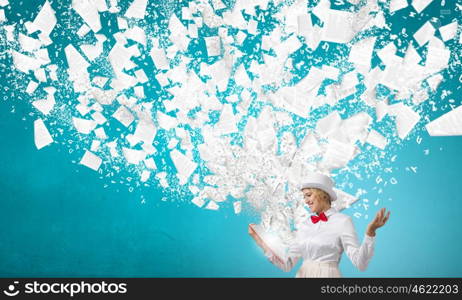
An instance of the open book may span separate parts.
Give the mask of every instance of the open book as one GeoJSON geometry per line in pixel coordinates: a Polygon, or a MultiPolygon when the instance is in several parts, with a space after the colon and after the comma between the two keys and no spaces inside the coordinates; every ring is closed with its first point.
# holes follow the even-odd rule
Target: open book
{"type": "Polygon", "coordinates": [[[285,242],[283,240],[278,233],[269,229],[265,229],[262,225],[258,224],[253,226],[253,228],[256,233],[271,251],[283,261],[286,261],[288,257],[288,251],[289,245],[285,242]]]}

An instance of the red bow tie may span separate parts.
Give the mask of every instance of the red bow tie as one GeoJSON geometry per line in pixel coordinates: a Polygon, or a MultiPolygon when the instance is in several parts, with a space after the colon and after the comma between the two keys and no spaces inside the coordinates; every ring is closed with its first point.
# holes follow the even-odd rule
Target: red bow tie
{"type": "Polygon", "coordinates": [[[320,220],[326,222],[327,222],[328,218],[327,217],[324,213],[323,211],[322,213],[317,216],[313,215],[311,216],[311,220],[313,224],[315,224],[319,222],[320,220]]]}

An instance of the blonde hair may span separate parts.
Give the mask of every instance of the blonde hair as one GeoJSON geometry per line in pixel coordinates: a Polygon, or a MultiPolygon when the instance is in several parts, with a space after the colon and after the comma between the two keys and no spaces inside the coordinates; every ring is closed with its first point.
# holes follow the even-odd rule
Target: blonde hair
{"type": "Polygon", "coordinates": [[[302,190],[306,189],[310,190],[313,194],[320,196],[321,199],[323,199],[327,200],[330,205],[331,203],[331,198],[329,194],[323,190],[322,189],[314,188],[305,188],[302,190]]]}

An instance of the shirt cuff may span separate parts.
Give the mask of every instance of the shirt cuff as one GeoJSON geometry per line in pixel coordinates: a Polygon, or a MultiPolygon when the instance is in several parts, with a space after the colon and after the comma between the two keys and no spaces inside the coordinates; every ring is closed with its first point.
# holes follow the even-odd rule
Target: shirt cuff
{"type": "Polygon", "coordinates": [[[365,234],[364,241],[365,243],[372,244],[375,242],[375,238],[377,237],[373,236],[375,237],[368,236],[370,235],[365,234]]]}
{"type": "Polygon", "coordinates": [[[269,259],[273,257],[273,255],[271,251],[267,251],[263,253],[265,254],[264,255],[269,259]]]}

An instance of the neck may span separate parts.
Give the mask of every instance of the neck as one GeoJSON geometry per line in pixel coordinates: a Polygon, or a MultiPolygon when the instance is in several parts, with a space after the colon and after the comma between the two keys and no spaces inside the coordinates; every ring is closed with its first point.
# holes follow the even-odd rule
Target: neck
{"type": "Polygon", "coordinates": [[[330,204],[329,206],[327,206],[322,209],[317,213],[318,215],[322,213],[325,213],[327,211],[331,208],[330,204]]]}

